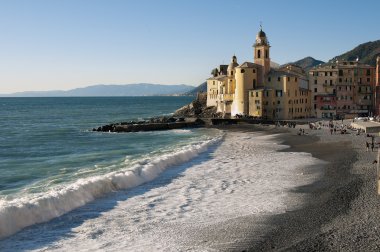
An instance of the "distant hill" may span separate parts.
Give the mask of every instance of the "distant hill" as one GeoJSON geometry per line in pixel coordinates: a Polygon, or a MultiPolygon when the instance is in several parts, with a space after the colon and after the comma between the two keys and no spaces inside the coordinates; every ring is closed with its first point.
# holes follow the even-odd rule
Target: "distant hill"
{"type": "Polygon", "coordinates": [[[64,91],[35,91],[19,92],[0,96],[5,97],[64,97],[87,96],[143,96],[166,95],[179,95],[194,89],[194,86],[184,85],[171,85],[153,84],[142,83],[138,84],[114,85],[96,85],[64,91]]]}
{"type": "Polygon", "coordinates": [[[275,62],[271,61],[270,62],[270,67],[273,68],[279,68],[280,66],[281,65],[275,62]]]}
{"type": "Polygon", "coordinates": [[[324,63],[323,61],[317,60],[312,57],[309,56],[297,61],[291,63],[297,65],[303,68],[306,72],[313,67],[324,63]]]}
{"type": "Polygon", "coordinates": [[[203,82],[203,83],[189,91],[182,94],[182,95],[187,96],[196,96],[198,92],[206,92],[207,90],[207,82],[203,82]]]}
{"type": "Polygon", "coordinates": [[[376,40],[376,41],[364,43],[345,53],[335,57],[329,61],[332,62],[338,60],[356,60],[358,57],[360,62],[374,66],[376,65],[376,57],[380,55],[380,40],[376,40]]]}

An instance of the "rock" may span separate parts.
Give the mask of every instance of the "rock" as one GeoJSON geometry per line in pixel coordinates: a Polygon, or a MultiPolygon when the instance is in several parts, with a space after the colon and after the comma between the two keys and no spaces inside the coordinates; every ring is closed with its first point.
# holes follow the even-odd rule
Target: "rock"
{"type": "Polygon", "coordinates": [[[211,118],[212,114],[216,112],[216,108],[214,107],[207,107],[207,93],[198,93],[197,97],[194,101],[189,104],[184,106],[176,111],[175,110],[174,116],[179,117],[177,116],[184,117],[202,117],[211,118]]]}

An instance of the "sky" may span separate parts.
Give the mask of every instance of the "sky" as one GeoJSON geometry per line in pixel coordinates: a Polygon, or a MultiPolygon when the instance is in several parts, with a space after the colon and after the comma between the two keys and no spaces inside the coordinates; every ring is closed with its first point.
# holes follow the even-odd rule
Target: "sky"
{"type": "Polygon", "coordinates": [[[211,70],[220,64],[228,64],[235,53],[239,63],[253,60],[253,44],[261,23],[271,45],[271,60],[280,64],[294,61],[310,56],[320,60],[326,61],[363,43],[380,39],[380,22],[379,17],[380,1],[322,0],[315,1],[295,0],[282,1],[266,0],[241,0],[237,1],[211,0],[89,0],[0,0],[0,94],[26,91],[65,90],[99,84],[120,84],[143,83],[199,85],[209,77],[211,70]]]}

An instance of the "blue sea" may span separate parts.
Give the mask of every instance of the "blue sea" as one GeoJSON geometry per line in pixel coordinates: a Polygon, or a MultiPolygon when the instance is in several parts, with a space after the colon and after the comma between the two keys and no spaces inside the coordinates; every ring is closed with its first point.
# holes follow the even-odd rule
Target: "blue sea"
{"type": "Polygon", "coordinates": [[[253,238],[258,242],[263,234],[263,221],[269,217],[302,206],[304,194],[297,194],[295,188],[313,183],[321,174],[307,169],[308,165],[316,166],[322,165],[321,161],[314,158],[308,153],[282,152],[287,146],[281,145],[277,136],[251,131],[224,131],[206,128],[186,129],[150,132],[118,133],[95,132],[91,129],[110,123],[141,120],[157,116],[171,115],[176,109],[190,102],[192,97],[125,97],[79,98],[0,98],[0,251],[200,251],[228,250],[253,238]],[[248,225],[244,220],[249,217],[248,225]]]}
{"type": "Polygon", "coordinates": [[[92,132],[92,128],[111,123],[142,120],[157,116],[167,116],[193,99],[192,97],[77,97],[73,98],[0,98],[0,231],[0,238],[14,233],[26,226],[47,221],[103,196],[112,191],[133,187],[157,177],[166,167],[190,159],[198,145],[209,142],[213,137],[212,131],[198,129],[132,133],[106,133],[92,132]],[[177,152],[187,152],[184,158],[176,155],[177,152]]]}

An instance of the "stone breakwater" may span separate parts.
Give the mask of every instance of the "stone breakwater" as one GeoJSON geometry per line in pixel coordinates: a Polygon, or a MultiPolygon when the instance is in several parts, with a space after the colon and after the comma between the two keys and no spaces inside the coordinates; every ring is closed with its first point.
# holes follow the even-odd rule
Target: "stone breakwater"
{"type": "Polygon", "coordinates": [[[147,121],[133,122],[135,121],[128,122],[124,122],[112,124],[101,126],[97,128],[93,128],[92,131],[103,132],[129,132],[150,131],[167,130],[176,129],[189,128],[202,127],[206,125],[205,121],[197,118],[175,118],[173,117],[169,118],[163,117],[161,118],[153,118],[147,121]]]}

